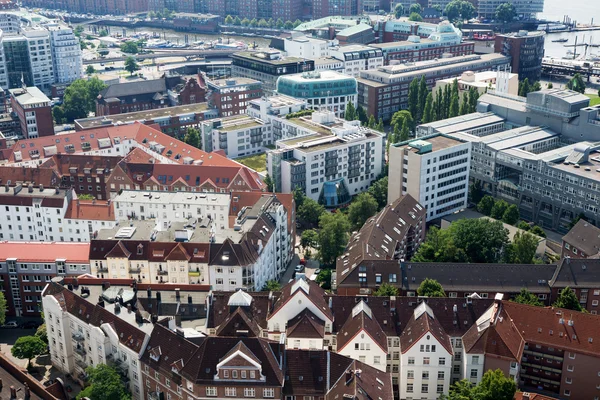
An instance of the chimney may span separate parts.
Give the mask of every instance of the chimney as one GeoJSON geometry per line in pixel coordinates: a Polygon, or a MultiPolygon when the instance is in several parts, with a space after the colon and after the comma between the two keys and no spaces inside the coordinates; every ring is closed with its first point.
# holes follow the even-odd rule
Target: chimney
{"type": "Polygon", "coordinates": [[[158,290],[156,294],[157,303],[160,304],[161,302],[161,294],[158,290]]]}
{"type": "Polygon", "coordinates": [[[73,285],[75,289],[77,289],[79,285],[78,284],[78,280],[75,276],[75,278],[73,278],[73,285]]]}
{"type": "Polygon", "coordinates": [[[132,306],[131,304],[127,304],[127,310],[129,314],[132,312],[132,306]]]}
{"type": "Polygon", "coordinates": [[[42,192],[44,189],[44,185],[42,184],[40,184],[39,187],[40,192],[42,192]]]}
{"type": "Polygon", "coordinates": [[[31,393],[30,388],[29,388],[27,383],[24,383],[24,400],[30,400],[31,398],[31,393]]]}
{"type": "Polygon", "coordinates": [[[97,303],[100,307],[104,308],[105,304],[102,296],[99,296],[98,303],[97,303]]]}
{"type": "Polygon", "coordinates": [[[180,302],[178,301],[180,301],[180,290],[179,288],[175,288],[176,301],[180,302]]]}
{"type": "Polygon", "coordinates": [[[119,314],[121,309],[120,305],[117,303],[116,302],[114,308],[115,314],[119,314]]]}
{"type": "Polygon", "coordinates": [[[59,187],[55,187],[55,194],[59,194],[60,192],[60,191],[59,187]]]}
{"type": "Polygon", "coordinates": [[[16,394],[17,392],[15,387],[11,385],[10,388],[10,400],[16,400],[17,398],[16,394]]]}
{"type": "Polygon", "coordinates": [[[147,290],[147,296],[149,299],[152,298],[152,292],[151,287],[148,287],[147,290]]]}
{"type": "Polygon", "coordinates": [[[67,286],[67,287],[69,291],[73,291],[73,284],[69,283],[67,286]]]}
{"type": "Polygon", "coordinates": [[[188,304],[192,304],[192,296],[190,295],[188,295],[188,304]]]}
{"type": "Polygon", "coordinates": [[[151,318],[151,322],[154,324],[156,324],[158,320],[158,316],[156,314],[152,314],[151,318]]]}

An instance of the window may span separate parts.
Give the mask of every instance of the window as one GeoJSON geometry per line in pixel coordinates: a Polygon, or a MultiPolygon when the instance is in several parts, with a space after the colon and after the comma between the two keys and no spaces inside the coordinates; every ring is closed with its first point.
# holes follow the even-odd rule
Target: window
{"type": "Polygon", "coordinates": [[[216,387],[206,387],[206,396],[211,397],[216,397],[217,395],[217,391],[216,387]]]}
{"type": "Polygon", "coordinates": [[[250,372],[250,377],[251,379],[255,379],[255,372],[256,371],[252,370],[250,372]]]}
{"type": "Polygon", "coordinates": [[[440,366],[444,366],[445,364],[445,357],[440,357],[439,360],[439,364],[440,366]]]}
{"type": "Polygon", "coordinates": [[[478,365],[479,363],[479,356],[473,356],[472,359],[472,364],[474,365],[478,365]]]}
{"type": "Polygon", "coordinates": [[[160,383],[160,374],[157,372],[155,372],[155,379],[159,381],[160,383]]]}
{"type": "Polygon", "coordinates": [[[407,393],[413,393],[413,384],[411,383],[407,383],[406,389],[407,393]]]}
{"type": "Polygon", "coordinates": [[[255,397],[255,389],[253,388],[244,388],[244,397],[255,397]]]}
{"type": "Polygon", "coordinates": [[[443,371],[438,371],[438,378],[436,379],[441,380],[443,380],[445,377],[445,372],[443,371]]]}
{"type": "Polygon", "coordinates": [[[228,397],[235,397],[236,395],[236,388],[234,387],[226,387],[225,390],[225,396],[228,397]]]}
{"type": "Polygon", "coordinates": [[[245,370],[241,370],[243,371],[240,371],[241,375],[241,378],[245,379],[247,376],[247,374],[245,370]]]}
{"type": "Polygon", "coordinates": [[[380,364],[380,356],[374,356],[373,361],[374,359],[374,364],[376,365],[380,364]]]}
{"type": "Polygon", "coordinates": [[[423,360],[423,364],[425,365],[429,365],[430,363],[430,357],[424,357],[423,360]]]}
{"type": "Polygon", "coordinates": [[[237,379],[238,377],[238,372],[237,370],[233,370],[231,376],[232,374],[232,378],[234,379],[237,379]]]}
{"type": "Polygon", "coordinates": [[[478,374],[478,370],[476,369],[471,369],[470,376],[472,378],[477,378],[478,374]]]}
{"type": "Polygon", "coordinates": [[[569,366],[568,364],[567,369],[569,372],[573,372],[574,370],[574,366],[570,365],[569,366]]]}
{"type": "Polygon", "coordinates": [[[566,389],[564,391],[564,395],[566,396],[570,396],[571,392],[570,394],[570,390],[566,389]]]}
{"type": "Polygon", "coordinates": [[[407,373],[407,379],[413,379],[414,377],[414,371],[412,370],[408,370],[407,373]]]}
{"type": "Polygon", "coordinates": [[[272,388],[267,388],[263,389],[263,397],[266,398],[273,398],[274,396],[274,389],[272,388]]]}
{"type": "Polygon", "coordinates": [[[423,371],[422,374],[422,380],[428,380],[429,378],[429,372],[427,371],[423,371]]]}
{"type": "Polygon", "coordinates": [[[229,378],[229,370],[223,370],[223,377],[225,378],[229,378]]]}
{"type": "Polygon", "coordinates": [[[408,365],[414,365],[415,363],[415,358],[413,357],[409,357],[408,360],[408,365]]]}
{"type": "Polygon", "coordinates": [[[572,378],[568,377],[565,379],[565,382],[568,384],[572,384],[572,378]]]}
{"type": "Polygon", "coordinates": [[[442,384],[438,384],[437,387],[436,392],[439,393],[443,393],[444,387],[444,385],[442,384]]]}
{"type": "Polygon", "coordinates": [[[422,384],[421,388],[421,392],[424,393],[428,393],[428,384],[422,384]]]}

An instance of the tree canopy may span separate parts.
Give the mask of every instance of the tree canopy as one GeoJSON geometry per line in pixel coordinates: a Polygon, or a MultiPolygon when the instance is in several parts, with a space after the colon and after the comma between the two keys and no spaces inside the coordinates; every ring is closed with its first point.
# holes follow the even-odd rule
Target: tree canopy
{"type": "Polygon", "coordinates": [[[120,46],[120,50],[124,53],[131,54],[136,54],[140,51],[139,50],[137,43],[134,41],[127,41],[120,46]]]}
{"type": "Polygon", "coordinates": [[[419,22],[423,21],[423,18],[419,13],[413,12],[411,14],[410,12],[409,18],[408,16],[409,21],[419,22]]]}
{"type": "Polygon", "coordinates": [[[321,262],[327,266],[332,266],[335,264],[337,257],[343,254],[345,247],[348,242],[348,238],[350,229],[350,223],[345,215],[340,212],[333,214],[325,212],[321,216],[319,222],[319,255],[321,262]]]}
{"type": "Polygon", "coordinates": [[[450,21],[465,20],[472,18],[475,12],[475,8],[471,2],[464,0],[453,0],[447,4],[444,10],[444,13],[450,21]]]}
{"type": "Polygon", "coordinates": [[[502,216],[502,221],[506,223],[511,225],[515,225],[518,221],[520,217],[518,206],[512,204],[508,206],[508,207],[504,212],[502,216]]]}
{"type": "Polygon", "coordinates": [[[508,2],[499,5],[495,11],[495,16],[496,20],[506,23],[512,22],[516,16],[516,11],[515,7],[512,3],[508,2]]]}
{"type": "Polygon", "coordinates": [[[321,216],[326,212],[324,206],[320,204],[316,201],[311,198],[305,197],[302,205],[298,208],[298,216],[301,221],[313,225],[317,225],[321,216]]]}
{"type": "Polygon", "coordinates": [[[274,280],[268,280],[265,284],[262,290],[263,291],[277,291],[281,290],[281,286],[278,281],[274,280]]]}
{"type": "Polygon", "coordinates": [[[87,80],[83,79],[77,79],[66,88],[64,93],[62,105],[53,107],[53,116],[57,124],[72,122],[76,119],[86,118],[90,112],[95,111],[95,101],[98,95],[107,86],[95,76],[87,80]]]}
{"type": "Polygon", "coordinates": [[[196,148],[201,148],[200,133],[198,129],[193,127],[188,127],[183,141],[187,144],[188,144],[196,148]]]}
{"type": "Polygon", "coordinates": [[[79,400],[85,397],[95,400],[131,400],[131,395],[126,387],[122,384],[120,376],[116,370],[112,367],[104,364],[100,364],[94,367],[92,365],[85,370],[88,375],[90,385],[80,392],[77,398],[79,400]]]}
{"type": "Polygon", "coordinates": [[[443,395],[438,399],[443,400],[512,400],[517,389],[516,384],[513,379],[507,378],[501,369],[489,370],[485,372],[479,384],[474,386],[466,379],[457,382],[450,387],[450,391],[448,396],[443,395]]]}
{"type": "Polygon", "coordinates": [[[315,247],[318,245],[318,241],[319,239],[318,234],[315,230],[311,229],[306,229],[308,230],[303,231],[301,235],[300,243],[302,247],[306,248],[307,247],[315,247]]]}
{"type": "Polygon", "coordinates": [[[387,204],[388,182],[388,177],[387,175],[375,181],[369,188],[368,192],[376,201],[378,205],[378,210],[381,210],[387,204]]]}
{"type": "Polygon", "coordinates": [[[525,264],[533,264],[538,245],[538,238],[527,232],[516,232],[512,239],[511,243],[507,248],[506,261],[510,263],[525,264]]]}
{"type": "Polygon", "coordinates": [[[372,195],[367,192],[363,192],[355,197],[349,207],[348,212],[348,218],[354,230],[359,230],[370,217],[377,213],[378,209],[378,203],[372,195]]]}
{"type": "Polygon", "coordinates": [[[580,303],[575,293],[571,288],[567,286],[567,287],[562,290],[559,294],[556,300],[553,304],[554,307],[563,308],[572,310],[577,311],[583,311],[583,308],[580,303]]]}
{"type": "Polygon", "coordinates": [[[417,3],[414,3],[410,5],[409,10],[409,14],[415,13],[420,14],[422,13],[422,9],[421,5],[417,3]]]}
{"type": "Polygon", "coordinates": [[[434,279],[427,278],[423,280],[417,290],[417,294],[420,296],[435,297],[447,297],[440,283],[434,279]]]}
{"type": "Polygon", "coordinates": [[[125,70],[129,72],[131,76],[135,72],[139,70],[140,70],[140,68],[135,58],[131,56],[129,56],[125,61],[125,70]]]}
{"type": "Polygon", "coordinates": [[[397,3],[394,9],[394,15],[397,19],[401,17],[404,13],[404,7],[401,3],[397,3]]]}
{"type": "Polygon", "coordinates": [[[522,288],[519,294],[515,297],[514,302],[522,304],[526,304],[536,306],[543,306],[543,303],[539,301],[538,297],[534,294],[530,292],[525,288],[522,288]]]}
{"type": "Polygon", "coordinates": [[[383,282],[375,291],[373,294],[375,296],[385,297],[388,296],[398,296],[399,292],[398,288],[386,282],[383,282]]]}
{"type": "Polygon", "coordinates": [[[4,324],[6,320],[7,301],[3,292],[0,292],[0,325],[4,324]]]}
{"type": "Polygon", "coordinates": [[[568,89],[581,93],[585,93],[586,86],[584,82],[584,81],[579,73],[576,73],[571,80],[568,81],[567,85],[566,85],[568,89]]]}
{"type": "Polygon", "coordinates": [[[46,351],[47,346],[40,337],[36,336],[22,336],[17,339],[15,343],[11,349],[11,354],[15,357],[19,359],[28,359],[28,368],[32,359],[42,354],[46,351]]]}

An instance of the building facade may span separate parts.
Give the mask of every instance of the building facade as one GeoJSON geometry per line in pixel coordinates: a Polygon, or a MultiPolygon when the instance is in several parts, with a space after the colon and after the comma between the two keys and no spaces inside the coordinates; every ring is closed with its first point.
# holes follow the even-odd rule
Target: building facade
{"type": "Polygon", "coordinates": [[[54,126],[50,99],[36,87],[29,87],[23,86],[22,88],[9,90],[10,96],[11,107],[13,111],[17,116],[20,122],[20,138],[29,139],[44,136],[50,136],[54,135],[54,126]]]}
{"type": "Polygon", "coordinates": [[[331,56],[343,62],[343,67],[340,72],[353,77],[359,77],[359,71],[374,69],[383,66],[384,62],[383,52],[379,49],[370,46],[358,45],[347,45],[345,46],[341,46],[330,51],[331,56]]]}
{"type": "Polygon", "coordinates": [[[527,78],[530,82],[536,82],[540,80],[542,68],[542,62],[544,55],[545,32],[541,31],[530,32],[524,31],[520,31],[517,33],[503,34],[496,35],[494,49],[494,51],[511,57],[511,69],[513,73],[517,73],[520,81],[522,81],[527,78]]]}
{"type": "Polygon", "coordinates": [[[263,93],[261,82],[253,79],[245,78],[233,78],[231,79],[211,80],[207,81],[207,100],[209,107],[217,110],[220,117],[227,117],[242,114],[244,114],[248,105],[251,100],[262,97],[263,93]]]}

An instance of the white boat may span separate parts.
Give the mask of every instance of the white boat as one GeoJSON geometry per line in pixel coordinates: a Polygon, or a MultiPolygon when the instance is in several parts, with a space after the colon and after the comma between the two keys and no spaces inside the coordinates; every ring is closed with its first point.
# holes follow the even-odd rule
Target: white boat
{"type": "Polygon", "coordinates": [[[240,50],[244,50],[248,48],[248,47],[245,43],[241,42],[233,42],[229,43],[215,43],[213,48],[218,50],[221,49],[240,50]]]}

